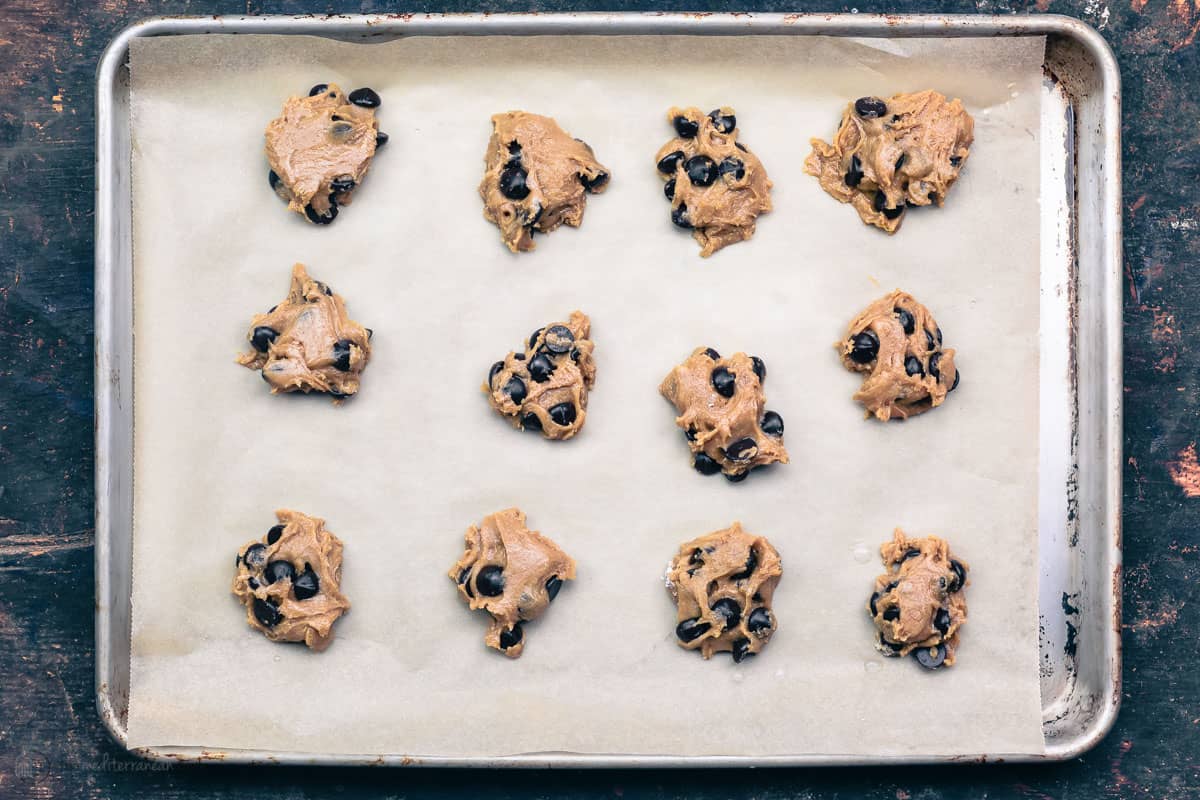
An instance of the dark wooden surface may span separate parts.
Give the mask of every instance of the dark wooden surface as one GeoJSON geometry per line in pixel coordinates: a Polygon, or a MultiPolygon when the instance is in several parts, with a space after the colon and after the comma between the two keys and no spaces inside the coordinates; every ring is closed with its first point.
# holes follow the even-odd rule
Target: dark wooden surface
{"type": "MultiPolygon", "coordinates": [[[[210,0],[137,3],[124,0],[0,0],[0,797],[389,797],[861,798],[868,800],[940,800],[952,798],[1149,798],[1175,800],[1200,797],[1200,476],[1195,443],[1200,432],[1199,349],[1190,344],[1200,306],[1200,0],[1035,0],[902,0],[798,7],[770,0],[737,7],[761,11],[1056,12],[1078,16],[1099,27],[1117,52],[1124,80],[1125,274],[1125,657],[1123,710],[1113,732],[1093,752],[1061,765],[705,772],[503,772],[237,768],[220,766],[158,768],[129,758],[109,740],[96,715],[93,691],[92,365],[93,81],[97,58],[112,35],[132,20],[154,14],[446,11],[455,10],[732,10],[720,2],[627,3],[591,0],[461,3],[403,8],[376,2],[275,2],[210,0]]],[[[231,686],[229,691],[261,691],[269,703],[269,688],[231,686]]],[[[943,708],[944,724],[956,725],[954,708],[943,708]]]]}

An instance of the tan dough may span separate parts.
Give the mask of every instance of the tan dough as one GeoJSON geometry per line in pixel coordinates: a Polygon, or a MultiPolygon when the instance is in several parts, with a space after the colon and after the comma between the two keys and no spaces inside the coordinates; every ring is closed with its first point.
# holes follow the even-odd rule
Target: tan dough
{"type": "Polygon", "coordinates": [[[306,97],[292,96],[285,102],[281,115],[268,124],[265,134],[270,184],[279,196],[288,202],[289,209],[303,215],[313,224],[328,224],[337,216],[338,206],[350,204],[354,188],[363,181],[378,146],[387,142],[387,136],[379,131],[374,109],[379,103],[379,96],[369,89],[359,89],[346,96],[336,84],[319,85],[306,97]]]}
{"type": "Polygon", "coordinates": [[[724,106],[705,115],[695,107],[671,108],[666,117],[679,135],[660,148],[655,158],[659,175],[666,183],[663,191],[672,204],[671,218],[675,225],[692,231],[693,238],[701,245],[701,257],[708,257],[725,246],[749,239],[755,233],[757,217],[772,210],[770,192],[772,185],[760,160],[738,141],[739,134],[733,109],[724,106]]]}
{"type": "Polygon", "coordinates": [[[968,619],[964,589],[967,584],[968,565],[951,554],[947,542],[937,537],[909,538],[897,527],[893,541],[882,544],[879,552],[888,571],[876,578],[874,590],[866,608],[879,632],[876,647],[887,656],[914,655],[922,666],[932,669],[954,665],[959,629],[968,619]]]}
{"type": "Polygon", "coordinates": [[[788,463],[788,455],[783,443],[783,419],[775,412],[766,410],[762,387],[767,372],[762,359],[741,353],[723,359],[713,348],[697,348],[685,362],[671,370],[660,386],[660,393],[675,406],[679,415],[675,422],[685,433],[693,458],[693,468],[705,475],[721,472],[732,482],[743,480],[752,469],[777,462],[788,463]]]}
{"type": "Polygon", "coordinates": [[[535,250],[533,232],[548,233],[563,224],[578,228],[582,223],[586,204],[585,192],[604,192],[611,172],[596,160],[591,147],[581,140],[573,138],[551,118],[522,111],[512,111],[492,116],[493,130],[485,156],[485,174],[478,188],[484,204],[484,217],[499,226],[502,239],[512,252],[535,250]]]}
{"type": "Polygon", "coordinates": [[[348,317],[343,299],[322,282],[309,278],[303,264],[296,263],[293,268],[290,291],[283,301],[266,313],[254,316],[247,337],[253,350],[239,356],[237,362],[251,369],[260,370],[272,393],[301,391],[329,392],[337,402],[358,392],[360,375],[367,365],[371,354],[370,331],[348,317]]]}
{"type": "Polygon", "coordinates": [[[559,593],[564,581],[575,579],[575,562],[551,540],[526,527],[524,513],[514,507],[485,517],[480,525],[469,527],[465,535],[465,552],[448,574],[472,610],[484,610],[492,616],[484,643],[511,658],[519,658],[524,648],[523,623],[540,617],[559,593]]]}
{"type": "Polygon", "coordinates": [[[594,346],[590,338],[590,319],[580,311],[573,311],[566,322],[554,322],[540,328],[532,334],[523,352],[510,352],[504,359],[493,364],[483,388],[492,407],[510,420],[517,429],[538,431],[546,438],[554,440],[569,439],[581,430],[585,422],[588,393],[595,384],[595,365],[592,355],[594,346]]]}
{"type": "Polygon", "coordinates": [[[847,369],[864,374],[863,384],[853,398],[864,405],[868,414],[884,421],[894,418],[902,420],[940,405],[959,382],[954,349],[942,349],[942,333],[928,309],[906,293],[896,290],[872,303],[851,322],[845,338],[835,344],[847,369]]]}
{"type": "Polygon", "coordinates": [[[343,544],[335,535],[324,528],[325,521],[296,511],[280,510],[275,513],[280,524],[271,528],[265,537],[244,547],[236,560],[237,572],[231,589],[246,608],[247,622],[271,640],[281,642],[302,642],[315,651],[326,650],[333,638],[332,625],[351,608],[350,602],[340,591],[343,544]]]}
{"type": "Polygon", "coordinates": [[[676,641],[684,649],[699,649],[705,659],[718,652],[730,652],[734,663],[761,652],[778,626],[771,605],[773,593],[782,575],[781,561],[777,552],[767,539],[746,533],[736,521],[732,526],[683,544],[672,561],[667,574],[667,588],[677,603],[676,641]]]}
{"type": "Polygon", "coordinates": [[[973,121],[958,99],[950,101],[936,91],[928,90],[910,94],[897,94],[885,100],[866,96],[848,105],[832,145],[817,138],[810,140],[813,150],[805,162],[805,172],[818,178],[822,189],[841,202],[853,204],[863,222],[894,234],[903,221],[906,207],[935,204],[941,206],[967,160],[973,140],[973,121]]]}

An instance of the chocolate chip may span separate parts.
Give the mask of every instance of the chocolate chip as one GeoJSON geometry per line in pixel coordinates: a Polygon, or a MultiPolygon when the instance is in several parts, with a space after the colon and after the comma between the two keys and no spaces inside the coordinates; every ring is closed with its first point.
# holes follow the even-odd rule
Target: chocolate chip
{"type": "Polygon", "coordinates": [[[720,356],[719,352],[709,346],[708,348],[705,348],[704,353],[711,359],[715,361],[719,360],[720,356]]]}
{"type": "Polygon", "coordinates": [[[319,83],[311,87],[309,91],[308,96],[315,96],[323,93],[329,89],[328,84],[323,83],[319,83]]]}
{"type": "Polygon", "coordinates": [[[523,380],[516,376],[512,376],[505,386],[504,391],[511,399],[514,403],[518,404],[522,403],[527,395],[527,389],[523,380]]]}
{"type": "Polygon", "coordinates": [[[955,390],[959,384],[961,373],[962,372],[956,368],[954,380],[949,390],[947,390],[951,392],[955,390]]]}
{"type": "Polygon", "coordinates": [[[518,165],[511,164],[503,169],[499,178],[499,190],[507,199],[518,200],[525,199],[530,193],[526,180],[527,174],[525,170],[518,165]]]}
{"type": "Polygon", "coordinates": [[[894,621],[899,620],[901,614],[899,606],[893,605],[883,610],[882,618],[887,621],[894,621]]]}
{"type": "Polygon", "coordinates": [[[469,595],[474,596],[471,588],[467,581],[470,574],[470,567],[465,567],[460,572],[457,579],[457,584],[465,586],[465,587],[469,595]]]}
{"type": "Polygon", "coordinates": [[[275,544],[280,539],[285,528],[282,524],[274,525],[268,532],[267,537],[267,544],[275,544]]]}
{"type": "Polygon", "coordinates": [[[512,140],[507,145],[507,149],[510,154],[511,155],[519,159],[522,153],[522,147],[517,140],[512,140]]]}
{"type": "Polygon", "coordinates": [[[723,113],[721,109],[715,109],[707,114],[717,131],[723,134],[731,133],[736,127],[736,118],[734,114],[730,113],[729,114],[723,113]]]}
{"type": "Polygon", "coordinates": [[[678,150],[667,154],[657,162],[657,168],[659,172],[669,175],[675,173],[679,163],[685,158],[685,152],[678,150]]]}
{"type": "Polygon", "coordinates": [[[921,666],[931,670],[935,670],[943,666],[947,653],[946,648],[941,645],[929,647],[923,647],[916,649],[913,653],[914,657],[921,666]]]}
{"type": "Polygon", "coordinates": [[[710,623],[700,621],[698,617],[684,620],[678,624],[675,630],[676,636],[683,642],[688,643],[695,640],[709,631],[711,627],[710,623]]]}
{"type": "Polygon", "coordinates": [[[738,573],[731,575],[730,578],[735,581],[742,580],[749,578],[757,567],[758,563],[758,558],[755,549],[751,546],[745,565],[744,570],[738,573]]]}
{"type": "Polygon", "coordinates": [[[741,607],[733,598],[724,598],[716,601],[709,608],[724,618],[724,629],[728,629],[736,627],[739,623],[741,619],[741,607]]]}
{"type": "Polygon", "coordinates": [[[740,150],[744,152],[749,152],[748,148],[740,142],[735,142],[735,147],[740,150]]]}
{"type": "Polygon", "coordinates": [[[268,628],[272,628],[280,622],[283,618],[276,605],[269,600],[265,601],[255,596],[252,605],[252,609],[255,617],[259,623],[268,628]]]}
{"type": "Polygon", "coordinates": [[[965,584],[966,576],[966,571],[963,565],[956,560],[950,560],[950,568],[954,574],[955,580],[948,591],[955,592],[960,591],[965,584]]]}
{"type": "Polygon", "coordinates": [[[505,581],[501,567],[496,565],[487,565],[479,570],[475,579],[475,586],[480,595],[487,597],[493,597],[501,595],[504,591],[505,581]]]}
{"type": "Polygon", "coordinates": [[[526,357],[524,353],[513,353],[512,356],[514,360],[521,361],[525,361],[526,357]]]}
{"type": "Polygon", "coordinates": [[[784,422],[781,416],[776,412],[768,410],[764,414],[759,426],[765,434],[777,438],[782,436],[784,432],[784,422]]]}
{"type": "Polygon", "coordinates": [[[701,548],[694,548],[692,552],[689,556],[688,563],[695,565],[703,565],[704,563],[703,552],[701,548]]]}
{"type": "Polygon", "coordinates": [[[732,643],[731,655],[734,662],[739,663],[748,657],[755,655],[750,649],[750,640],[744,637],[734,640],[732,643]]]}
{"type": "Polygon", "coordinates": [[[267,546],[260,543],[256,543],[248,547],[242,556],[242,561],[249,567],[255,569],[260,568],[266,563],[267,553],[266,554],[267,546]]]}
{"type": "Polygon", "coordinates": [[[858,186],[864,176],[861,160],[857,154],[852,154],[849,167],[844,176],[844,183],[849,187],[854,188],[858,186]]]}
{"type": "Polygon", "coordinates": [[[940,327],[936,327],[936,339],[939,346],[941,346],[943,342],[943,336],[940,327]]]}
{"type": "Polygon", "coordinates": [[[519,622],[510,629],[501,632],[499,639],[499,645],[501,650],[506,650],[520,643],[523,637],[523,629],[519,622]]]}
{"type": "Polygon", "coordinates": [[[248,580],[249,587],[253,590],[258,589],[260,585],[257,579],[251,576],[248,580]]]}
{"type": "Polygon", "coordinates": [[[564,427],[571,425],[577,419],[577,410],[575,406],[572,402],[564,402],[551,407],[549,410],[549,415],[552,421],[558,425],[564,427]]]}
{"type": "Polygon", "coordinates": [[[856,114],[864,119],[879,118],[885,116],[888,112],[887,106],[885,102],[879,98],[875,97],[863,97],[855,100],[854,107],[856,114]]]}
{"type": "Polygon", "coordinates": [[[345,372],[350,370],[351,358],[351,348],[353,344],[349,339],[343,339],[338,341],[334,344],[333,353],[334,360],[333,365],[336,369],[345,372]]]}
{"type": "Polygon", "coordinates": [[[749,437],[746,437],[733,441],[726,449],[726,457],[733,461],[741,462],[753,459],[758,454],[758,446],[755,440],[749,437]]]}
{"type": "MultiPolygon", "coordinates": [[[[924,377],[925,371],[920,361],[917,357],[911,355],[906,357],[905,362],[905,371],[908,376],[915,376],[924,377]]],[[[932,371],[932,362],[931,369],[932,371]]]]}
{"type": "Polygon", "coordinates": [[[962,161],[962,157],[958,156],[951,156],[949,159],[950,164],[955,167],[958,167],[962,161]]]}
{"type": "Polygon", "coordinates": [[[751,359],[753,370],[759,380],[760,384],[765,382],[766,372],[765,364],[762,359],[756,356],[752,356],[751,359]]]}
{"type": "Polygon", "coordinates": [[[689,229],[693,227],[688,214],[688,210],[686,204],[680,204],[678,207],[673,209],[671,215],[672,222],[677,226],[685,229],[689,229]]]}
{"type": "Polygon", "coordinates": [[[896,161],[894,167],[894,171],[897,172],[902,168],[906,161],[906,154],[902,153],[896,161]]]}
{"type": "Polygon", "coordinates": [[[936,380],[940,380],[940,366],[941,352],[935,352],[930,356],[929,363],[929,374],[936,380]]]}
{"type": "Polygon", "coordinates": [[[712,159],[703,155],[698,155],[690,158],[684,163],[684,168],[692,184],[701,187],[707,187],[714,183],[718,175],[718,167],[712,159]]]}
{"type": "Polygon", "coordinates": [[[504,368],[504,361],[496,361],[490,368],[488,374],[488,381],[487,381],[489,388],[494,387],[494,382],[496,377],[504,368]]]}
{"type": "Polygon", "coordinates": [[[381,106],[381,98],[375,91],[366,87],[353,90],[348,96],[348,100],[352,103],[361,107],[368,108],[375,108],[381,106]]]}
{"type": "Polygon", "coordinates": [[[549,380],[554,370],[554,366],[550,359],[544,354],[539,354],[529,361],[528,367],[531,378],[536,382],[543,383],[549,380]]]}
{"type": "Polygon", "coordinates": [[[351,177],[347,176],[340,176],[332,181],[330,185],[334,193],[341,194],[348,192],[354,189],[356,185],[355,180],[351,177]]]}
{"type": "Polygon", "coordinates": [[[268,177],[269,184],[271,189],[276,190],[281,180],[278,175],[274,170],[269,170],[268,177]]]}
{"type": "Polygon", "coordinates": [[[522,429],[527,431],[540,432],[544,429],[539,417],[534,412],[528,412],[521,417],[521,421],[522,429]]]}
{"type": "Polygon", "coordinates": [[[899,563],[902,563],[910,559],[921,555],[921,550],[918,548],[908,548],[902,556],[899,563]]]}
{"type": "Polygon", "coordinates": [[[327,296],[332,296],[333,293],[330,287],[326,284],[320,281],[315,281],[316,284],[320,291],[327,296]]]}
{"type": "Polygon", "coordinates": [[[575,338],[570,329],[562,325],[554,325],[546,330],[544,340],[544,348],[550,352],[557,355],[567,353],[575,342],[575,338]]]}
{"type": "Polygon", "coordinates": [[[933,625],[944,637],[948,634],[951,623],[951,617],[947,608],[939,608],[934,617],[933,625]]]}
{"type": "Polygon", "coordinates": [[[717,366],[712,372],[710,380],[717,393],[726,398],[732,398],[735,392],[736,384],[736,379],[734,374],[727,368],[723,366],[717,366]]]}
{"type": "Polygon", "coordinates": [[[335,117],[333,123],[330,127],[330,133],[335,137],[342,138],[348,135],[353,129],[353,124],[339,117],[335,117]]]}
{"type": "Polygon", "coordinates": [[[546,581],[545,586],[549,600],[552,601],[556,598],[563,585],[563,581],[557,576],[552,576],[546,581]]]}
{"type": "Polygon", "coordinates": [[[267,584],[273,584],[280,580],[293,578],[295,572],[291,563],[283,560],[278,560],[268,563],[264,572],[264,578],[267,584]]]}
{"type": "Polygon", "coordinates": [[[293,590],[297,600],[306,600],[316,595],[319,590],[319,580],[317,574],[312,570],[310,566],[306,565],[305,571],[296,576],[293,582],[293,590]]]}
{"type": "Polygon", "coordinates": [[[720,176],[732,175],[735,180],[742,180],[745,176],[745,170],[744,163],[739,159],[730,157],[723,160],[720,164],[718,169],[720,176]]]}
{"type": "Polygon", "coordinates": [[[885,218],[889,220],[894,220],[903,214],[905,206],[901,205],[894,208],[887,207],[887,198],[882,190],[877,190],[874,196],[872,203],[874,210],[882,213],[885,218]]]}
{"type": "Polygon", "coordinates": [[[879,347],[878,337],[870,330],[857,334],[852,339],[852,347],[849,356],[852,361],[859,364],[868,364],[876,359],[879,347]]]}
{"type": "Polygon", "coordinates": [[[904,646],[887,640],[881,632],[877,640],[880,645],[883,653],[886,657],[898,657],[904,646]]]}
{"type": "Polygon", "coordinates": [[[266,353],[270,344],[274,342],[278,335],[278,332],[272,328],[267,326],[259,326],[254,328],[251,339],[252,346],[256,351],[266,353]]]}
{"type": "Polygon", "coordinates": [[[600,172],[593,178],[588,178],[586,175],[580,174],[579,179],[586,190],[590,192],[594,192],[600,189],[606,185],[610,177],[608,173],[604,172],[600,172]]]}
{"type": "Polygon", "coordinates": [[[747,479],[750,473],[750,470],[746,470],[739,473],[725,473],[724,476],[727,481],[731,483],[739,483],[747,479]]]}
{"type": "Polygon", "coordinates": [[[878,612],[877,603],[881,596],[880,592],[874,592],[869,601],[869,609],[872,617],[877,616],[878,612]]]}
{"type": "Polygon", "coordinates": [[[768,609],[764,607],[760,607],[754,609],[750,614],[747,621],[747,627],[750,632],[754,634],[761,634],[763,631],[771,629],[773,625],[771,615],[768,609]]]}
{"type": "Polygon", "coordinates": [[[338,207],[335,203],[331,203],[325,214],[318,214],[311,204],[307,205],[304,210],[306,217],[315,224],[322,225],[330,224],[338,216],[338,207]]]}
{"type": "Polygon", "coordinates": [[[535,347],[537,340],[541,335],[544,329],[545,328],[539,328],[529,337],[528,344],[529,349],[533,349],[535,347]]]}
{"type": "Polygon", "coordinates": [[[697,432],[694,426],[690,426],[685,432],[685,437],[689,442],[693,442],[696,440],[697,432]]]}
{"type": "Polygon", "coordinates": [[[664,189],[663,189],[665,197],[669,200],[673,200],[676,188],[676,178],[672,178],[664,184],[664,189]]]}
{"type": "Polygon", "coordinates": [[[926,337],[927,349],[928,351],[932,351],[936,348],[934,336],[927,328],[924,331],[926,337]]]}
{"type": "Polygon", "coordinates": [[[893,312],[897,314],[900,323],[906,335],[911,335],[915,329],[915,320],[912,314],[903,308],[895,307],[893,312]]]}
{"type": "Polygon", "coordinates": [[[694,455],[693,465],[696,470],[704,475],[711,475],[721,471],[720,464],[703,452],[699,452],[694,455]]]}
{"type": "Polygon", "coordinates": [[[376,144],[377,148],[386,145],[388,142],[390,137],[386,132],[378,131],[376,135],[376,144]]]}
{"type": "Polygon", "coordinates": [[[695,137],[699,130],[699,126],[697,122],[693,121],[682,115],[678,115],[673,120],[674,127],[678,136],[686,139],[695,137]]]}

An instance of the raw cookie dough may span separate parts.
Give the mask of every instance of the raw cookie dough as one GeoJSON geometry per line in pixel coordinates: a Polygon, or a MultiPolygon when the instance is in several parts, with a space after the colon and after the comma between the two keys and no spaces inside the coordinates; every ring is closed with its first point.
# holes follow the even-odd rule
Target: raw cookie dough
{"type": "Polygon", "coordinates": [[[835,344],[847,369],[865,374],[862,385],[853,398],[865,406],[868,415],[886,421],[892,418],[903,419],[926,411],[941,404],[958,385],[960,376],[955,363],[955,349],[942,349],[942,332],[928,309],[907,293],[897,290],[872,303],[851,322],[845,338],[835,344]]]}
{"type": "Polygon", "coordinates": [[[484,609],[492,616],[484,643],[511,658],[519,658],[524,648],[523,623],[540,617],[559,593],[564,581],[575,579],[575,562],[551,540],[526,527],[524,513],[514,507],[485,517],[479,527],[472,525],[465,533],[465,552],[448,574],[472,610],[484,609]]]}
{"type": "Polygon", "coordinates": [[[478,189],[484,204],[484,217],[499,227],[503,241],[512,252],[535,250],[533,232],[548,233],[564,223],[573,227],[581,226],[586,204],[585,192],[598,193],[605,191],[611,172],[596,160],[591,147],[581,140],[573,138],[551,118],[522,111],[511,111],[492,116],[493,130],[485,156],[485,173],[478,189]]]}
{"type": "Polygon", "coordinates": [[[690,650],[699,649],[706,660],[715,652],[730,652],[734,663],[761,652],[777,628],[777,622],[771,607],[772,595],[782,575],[781,558],[768,540],[745,532],[737,521],[732,526],[683,544],[672,561],[667,574],[667,588],[678,605],[675,634],[679,646],[690,650]]]}
{"type": "Polygon", "coordinates": [[[283,301],[266,313],[254,316],[247,337],[253,350],[238,356],[238,363],[261,372],[272,393],[301,391],[329,392],[337,402],[358,392],[360,374],[369,362],[371,331],[348,318],[342,297],[333,293],[327,285],[308,276],[303,264],[296,263],[293,268],[290,292],[283,301]]]}
{"type": "Polygon", "coordinates": [[[675,225],[692,231],[693,238],[700,244],[702,257],[708,257],[725,246],[749,239],[755,232],[757,217],[772,210],[770,191],[772,185],[761,162],[739,140],[734,110],[725,106],[706,115],[694,107],[684,109],[671,108],[667,115],[678,136],[660,149],[655,158],[659,175],[665,182],[664,193],[672,205],[671,219],[675,225]]]}
{"type": "Polygon", "coordinates": [[[363,181],[377,148],[388,141],[387,135],[379,131],[374,109],[380,105],[380,97],[370,88],[360,88],[345,96],[336,84],[319,84],[312,87],[307,97],[292,96],[286,101],[280,116],[269,123],[265,133],[270,187],[289,204],[289,209],[302,214],[313,224],[329,224],[337,215],[339,206],[350,204],[354,188],[363,181]]]}
{"type": "Polygon", "coordinates": [[[546,438],[556,440],[569,439],[581,430],[585,422],[588,393],[595,384],[595,366],[592,354],[594,345],[590,338],[590,319],[580,311],[573,311],[567,322],[553,322],[531,334],[524,352],[510,352],[504,359],[493,364],[483,387],[491,406],[509,419],[517,429],[538,431],[546,438]]]}
{"type": "Polygon", "coordinates": [[[302,642],[315,651],[326,650],[333,638],[332,627],[335,621],[350,609],[350,603],[340,590],[343,545],[341,541],[324,527],[325,521],[296,511],[280,510],[275,512],[279,523],[270,529],[264,538],[243,548],[236,560],[237,572],[231,589],[245,607],[248,624],[275,642],[302,642]]]}
{"type": "Polygon", "coordinates": [[[889,98],[863,97],[848,105],[832,146],[817,137],[810,140],[813,150],[805,162],[805,172],[818,178],[822,189],[841,202],[853,204],[863,222],[893,233],[899,229],[908,206],[943,205],[947,194],[965,164],[973,139],[973,121],[958,99],[950,101],[936,91],[928,90],[910,94],[898,94],[889,98]]]}
{"type": "Polygon", "coordinates": [[[876,648],[887,656],[906,656],[912,653],[922,666],[933,669],[954,664],[960,626],[966,622],[967,612],[964,590],[967,583],[967,564],[952,557],[947,542],[937,537],[909,538],[897,527],[893,540],[882,545],[880,549],[882,559],[888,571],[876,578],[874,591],[867,605],[867,609],[879,633],[876,648]]]}
{"type": "Polygon", "coordinates": [[[693,456],[693,467],[705,476],[721,472],[732,482],[744,480],[752,469],[777,462],[788,463],[788,455],[783,443],[784,420],[777,412],[766,410],[762,388],[766,374],[765,363],[759,358],[740,353],[724,359],[713,348],[697,348],[685,362],[671,370],[660,386],[660,393],[675,406],[679,414],[675,422],[684,432],[693,456]]]}

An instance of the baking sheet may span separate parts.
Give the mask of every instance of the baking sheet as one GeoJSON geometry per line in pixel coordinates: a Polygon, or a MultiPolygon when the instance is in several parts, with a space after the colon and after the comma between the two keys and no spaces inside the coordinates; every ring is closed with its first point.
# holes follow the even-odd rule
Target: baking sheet
{"type": "Polygon", "coordinates": [[[433,38],[360,46],[304,37],[208,36],[137,39],[132,45],[135,274],[135,523],[130,745],[481,757],[542,751],[696,755],[1037,753],[1043,749],[1037,666],[1038,118],[1043,39],[850,40],[815,37],[641,37],[433,38]],[[976,148],[947,209],[914,213],[895,239],[868,229],[801,172],[809,135],[831,136],[846,98],[930,87],[962,98],[976,119],[976,148]],[[607,193],[590,199],[584,228],[539,237],[536,253],[510,257],[481,215],[476,188],[491,114],[514,107],[547,113],[593,146],[614,177],[607,193]],[[673,612],[660,575],[679,542],[738,520],[774,541],[786,565],[775,605],[781,628],[764,655],[739,665],[682,651],[672,642],[673,612]],[[379,90],[381,128],[392,136],[351,206],[327,229],[287,214],[268,188],[260,134],[285,97],[324,80],[379,90]],[[652,156],[671,133],[663,115],[671,104],[734,105],[743,136],[775,180],[774,207],[753,239],[702,261],[691,238],[671,227],[652,156]],[[270,527],[278,506],[322,516],[347,544],[343,589],[355,604],[325,654],[272,644],[248,629],[228,589],[235,551],[270,527]],[[670,407],[655,391],[661,376],[699,344],[764,357],[769,405],[786,418],[792,462],[735,485],[693,473],[670,407]],[[232,363],[251,315],[281,300],[295,260],[346,297],[352,316],[376,331],[362,394],[338,410],[321,397],[269,397],[257,376],[232,363]],[[849,397],[859,381],[840,367],[831,345],[861,306],[898,285],[930,306],[960,358],[964,382],[944,409],[899,425],[867,423],[849,397]],[[513,504],[579,561],[579,573],[545,618],[528,626],[526,655],[512,662],[482,647],[484,620],[464,609],[445,573],[461,551],[461,531],[487,513],[513,504]],[[863,604],[879,566],[875,550],[895,526],[944,535],[973,567],[959,666],[936,673],[876,654],[863,604]],[[579,306],[592,316],[599,374],[584,433],[564,445],[513,432],[477,390],[488,366],[537,327],[579,306]]]}

